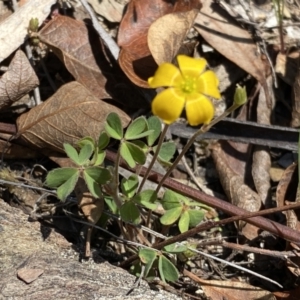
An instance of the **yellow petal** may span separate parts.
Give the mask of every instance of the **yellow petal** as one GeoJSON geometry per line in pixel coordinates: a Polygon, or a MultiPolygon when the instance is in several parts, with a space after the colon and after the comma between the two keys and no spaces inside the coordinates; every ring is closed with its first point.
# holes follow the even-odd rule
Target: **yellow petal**
{"type": "Polygon", "coordinates": [[[178,55],[177,57],[177,61],[181,72],[184,78],[185,77],[194,77],[198,78],[201,73],[204,72],[205,68],[206,68],[207,62],[204,58],[195,59],[184,55],[178,55]]]}
{"type": "Polygon", "coordinates": [[[164,123],[169,124],[173,123],[181,114],[183,110],[184,106],[185,100],[181,93],[176,89],[172,88],[169,88],[156,95],[152,103],[152,113],[162,119],[164,123]]]}
{"type": "Polygon", "coordinates": [[[181,73],[180,72],[178,68],[173,65],[169,63],[164,63],[159,66],[154,75],[154,76],[149,78],[148,81],[149,85],[151,88],[164,87],[172,87],[177,86],[181,83],[182,79],[181,73]]]}
{"type": "Polygon", "coordinates": [[[192,126],[196,126],[200,124],[209,124],[214,115],[214,107],[211,101],[206,97],[202,95],[198,94],[193,94],[188,96],[186,100],[186,106],[185,106],[188,123],[192,126]]]}
{"type": "Polygon", "coordinates": [[[219,81],[217,77],[213,71],[208,70],[199,76],[197,80],[197,90],[198,92],[207,96],[210,96],[217,99],[220,99],[221,97],[218,87],[219,81]]]}

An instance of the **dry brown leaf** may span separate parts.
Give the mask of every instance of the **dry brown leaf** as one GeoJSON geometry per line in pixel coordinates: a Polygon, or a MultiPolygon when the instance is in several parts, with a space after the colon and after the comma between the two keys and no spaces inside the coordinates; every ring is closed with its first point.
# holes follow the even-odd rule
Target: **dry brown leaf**
{"type": "Polygon", "coordinates": [[[39,33],[39,38],[51,48],[54,52],[64,63],[69,72],[73,75],[75,79],[91,91],[98,99],[111,98],[111,94],[113,87],[110,87],[111,81],[108,81],[108,75],[110,80],[111,80],[115,77],[114,70],[109,64],[105,56],[102,51],[103,47],[97,34],[94,29],[83,22],[75,20],[71,18],[60,15],[48,22],[46,25],[39,33]]]}
{"type": "Polygon", "coordinates": [[[296,287],[296,288],[289,291],[285,291],[281,292],[282,291],[273,292],[276,297],[277,300],[299,300],[300,290],[300,286],[296,287]]]}
{"type": "Polygon", "coordinates": [[[18,159],[22,158],[23,159],[30,159],[39,157],[41,155],[38,152],[25,146],[22,146],[17,144],[11,143],[6,140],[4,140],[0,139],[0,155],[2,155],[4,151],[4,159],[18,159]]]}
{"type": "Polygon", "coordinates": [[[203,279],[186,270],[185,269],[184,274],[188,276],[192,279],[200,284],[206,296],[214,300],[239,300],[243,299],[252,300],[276,300],[275,296],[271,292],[263,290],[259,287],[255,287],[243,282],[228,281],[206,280],[203,279]]]}
{"type": "MultiPolygon", "coordinates": [[[[83,178],[79,178],[75,188],[75,192],[79,207],[82,211],[87,220],[92,224],[96,224],[100,218],[102,214],[104,207],[104,198],[97,198],[93,197],[89,191],[83,178]]],[[[90,249],[91,235],[92,231],[92,227],[89,227],[87,231],[86,238],[86,243],[85,256],[89,258],[91,253],[90,249]]]]}
{"type": "Polygon", "coordinates": [[[38,85],[39,81],[25,54],[20,50],[18,50],[15,55],[10,64],[5,74],[1,77],[0,82],[0,109],[8,107],[25,95],[38,85]]]}
{"type": "Polygon", "coordinates": [[[298,50],[287,54],[278,53],[276,60],[275,70],[278,75],[287,83],[292,86],[293,86],[298,70],[299,52],[298,50]]]}
{"type": "Polygon", "coordinates": [[[122,18],[123,9],[125,4],[122,4],[116,1],[112,0],[100,0],[102,1],[96,0],[88,0],[88,1],[92,6],[94,8],[95,12],[111,22],[120,22],[122,18]]]}
{"type": "MultiPolygon", "coordinates": [[[[260,197],[262,202],[266,208],[270,208],[272,206],[271,191],[270,172],[271,164],[271,160],[269,147],[263,146],[255,146],[253,151],[252,174],[253,179],[256,190],[260,197]]],[[[270,119],[271,121],[272,107],[267,106],[265,91],[261,86],[260,93],[258,98],[257,111],[257,123],[267,125],[271,124],[270,119]]],[[[267,85],[269,89],[269,95],[272,96],[272,104],[275,105],[275,99],[273,93],[273,81],[271,75],[267,79],[267,85]]]]}
{"type": "MultiPolygon", "coordinates": [[[[294,163],[285,170],[283,175],[277,187],[276,194],[276,198],[277,206],[279,207],[288,205],[289,203],[300,202],[300,192],[298,184],[299,184],[298,175],[298,164],[294,163]]],[[[289,227],[300,231],[300,215],[299,210],[295,211],[296,210],[288,210],[283,212],[286,217],[286,225],[289,227]]],[[[287,261],[287,266],[291,272],[297,276],[300,276],[300,266],[300,258],[298,257],[294,257],[287,261]]],[[[292,243],[287,242],[286,250],[294,250],[294,247],[292,243]]]]}
{"type": "Polygon", "coordinates": [[[89,135],[95,139],[99,137],[100,132],[104,129],[104,125],[106,118],[109,113],[114,112],[118,114],[124,127],[128,125],[130,118],[121,110],[114,106],[96,98],[92,93],[79,83],[75,82],[71,82],[63,86],[50,98],[42,104],[32,109],[27,113],[21,115],[17,120],[18,134],[33,145],[39,148],[48,148],[62,152],[63,150],[63,143],[69,143],[74,145],[79,139],[89,135]]]}
{"type": "Polygon", "coordinates": [[[298,176],[297,172],[298,172],[297,166],[299,166],[295,163],[293,163],[284,171],[283,175],[278,184],[276,191],[276,199],[277,207],[280,207],[286,205],[285,202],[286,201],[292,202],[295,201],[298,182],[298,176]]]}
{"type": "Polygon", "coordinates": [[[291,127],[299,127],[300,125],[300,63],[299,65],[300,58],[298,58],[297,72],[296,73],[295,79],[293,85],[292,104],[292,116],[291,127]]]}
{"type": "MultiPolygon", "coordinates": [[[[252,212],[259,211],[261,204],[261,200],[258,194],[254,191],[245,183],[245,178],[247,182],[246,163],[250,157],[250,153],[249,145],[238,143],[223,141],[220,143],[215,144],[212,148],[212,154],[220,179],[221,183],[226,194],[231,203],[239,207],[252,212]]],[[[242,234],[250,240],[257,237],[258,228],[250,224],[245,224],[243,221],[238,223],[239,230],[242,230],[242,234]]]]}
{"type": "Polygon", "coordinates": [[[203,2],[203,6],[195,20],[195,28],[212,47],[241,68],[250,74],[255,78],[263,85],[265,84],[265,72],[266,65],[257,52],[257,47],[253,40],[253,38],[247,30],[241,28],[234,19],[225,14],[219,5],[212,0],[207,0],[203,2]]]}
{"type": "Polygon", "coordinates": [[[118,36],[118,44],[121,48],[119,59],[119,64],[127,76],[137,85],[142,87],[149,88],[147,81],[148,78],[153,75],[157,67],[148,46],[147,39],[148,29],[153,22],[159,18],[169,13],[182,12],[186,12],[201,7],[200,1],[196,0],[180,0],[175,2],[170,0],[165,1],[161,0],[132,0],[129,4],[120,25],[118,36]]]}
{"type": "Polygon", "coordinates": [[[178,52],[179,48],[181,47],[186,36],[193,24],[194,20],[198,13],[199,9],[192,9],[192,10],[185,12],[174,13],[168,14],[164,16],[153,22],[149,29],[148,34],[148,43],[149,49],[155,61],[158,65],[165,62],[171,62],[178,52]]]}

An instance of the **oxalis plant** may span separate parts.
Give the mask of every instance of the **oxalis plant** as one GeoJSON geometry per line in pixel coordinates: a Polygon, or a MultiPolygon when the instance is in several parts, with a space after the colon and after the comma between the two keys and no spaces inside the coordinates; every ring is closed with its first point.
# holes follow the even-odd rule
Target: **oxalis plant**
{"type": "Polygon", "coordinates": [[[233,105],[223,114],[212,121],[215,109],[209,97],[219,99],[218,80],[214,72],[205,69],[207,64],[205,59],[194,59],[180,54],[177,58],[179,68],[169,63],[163,63],[149,80],[149,84],[151,88],[164,87],[165,89],[156,96],[152,103],[153,116],[149,118],[141,117],[134,119],[125,131],[118,115],[114,113],[109,114],[105,123],[105,129],[100,135],[97,141],[90,137],[86,137],[78,141],[77,145],[64,144],[64,148],[67,155],[74,163],[74,167],[54,169],[48,173],[45,184],[49,187],[57,189],[57,196],[61,201],[65,201],[79,183],[80,179],[84,181],[88,190],[95,199],[103,199],[111,213],[119,217],[123,221],[118,223],[124,237],[129,241],[139,242],[127,247],[130,252],[138,255],[139,260],[133,264],[131,270],[135,275],[149,279],[159,275],[162,280],[172,282],[178,280],[179,272],[176,266],[178,260],[182,261],[191,255],[190,250],[195,246],[189,243],[173,244],[166,246],[161,250],[151,248],[154,232],[164,231],[165,236],[171,236],[171,228],[183,233],[199,224],[205,217],[206,213],[210,208],[170,190],[166,190],[162,197],[158,198],[158,193],[163,183],[198,136],[203,133],[238,107],[246,102],[247,98],[245,88],[237,87],[233,105]],[[176,148],[173,142],[164,142],[165,135],[169,125],[178,118],[185,109],[188,123],[193,126],[203,124],[201,128],[195,133],[177,158],[171,164],[176,148]],[[167,168],[167,172],[155,190],[145,186],[148,175],[157,160],[167,168]],[[130,168],[138,169],[138,165],[144,165],[149,154],[153,156],[141,181],[136,173],[120,179],[119,167],[122,158],[130,168]],[[112,139],[119,141],[116,159],[113,166],[104,166],[106,150],[112,139]],[[141,224],[150,230],[144,234],[140,230],[141,224]]]}

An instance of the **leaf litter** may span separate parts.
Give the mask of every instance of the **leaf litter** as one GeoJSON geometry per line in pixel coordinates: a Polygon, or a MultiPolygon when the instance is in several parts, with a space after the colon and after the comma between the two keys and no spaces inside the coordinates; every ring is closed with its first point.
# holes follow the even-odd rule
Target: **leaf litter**
{"type": "MultiPolygon", "coordinates": [[[[54,1],[39,1],[41,6],[35,6],[35,0],[28,0],[23,7],[13,13],[0,24],[2,40],[10,41],[1,45],[1,62],[8,68],[0,80],[0,110],[6,110],[16,101],[39,85],[42,91],[43,103],[18,116],[14,116],[1,131],[1,152],[5,152],[9,135],[15,133],[9,123],[17,125],[17,140],[9,143],[9,152],[16,159],[28,158],[18,143],[22,140],[35,157],[41,153],[33,152],[37,148],[50,157],[57,155],[57,162],[62,161],[61,166],[68,166],[70,162],[49,150],[63,153],[63,143],[74,144],[85,135],[97,139],[104,126],[105,119],[110,112],[116,112],[121,118],[122,126],[126,127],[136,112],[130,111],[130,98],[135,98],[135,106],[145,111],[149,109],[143,98],[143,88],[148,88],[147,80],[161,62],[172,62],[177,54],[190,47],[189,56],[204,55],[213,69],[230,61],[250,76],[229,76],[228,84],[223,89],[224,105],[228,105],[233,95],[233,89],[236,83],[246,85],[251,97],[238,118],[242,123],[251,121],[272,127],[273,125],[298,127],[298,110],[299,95],[297,61],[279,69],[279,57],[284,64],[289,60],[288,54],[278,52],[280,32],[271,26],[275,16],[271,1],[265,1],[265,7],[253,1],[253,13],[250,19],[247,13],[252,8],[238,7],[228,1],[184,1],[173,2],[130,0],[123,16],[124,1],[90,1],[94,9],[102,19],[101,23],[108,29],[113,38],[118,28],[117,40],[121,50],[118,64],[129,79],[125,78],[102,40],[93,31],[91,23],[83,17],[72,18],[64,15],[61,9],[52,9],[51,16],[44,22],[54,1]],[[37,35],[46,50],[31,67],[22,50],[14,51],[19,47],[23,48],[24,39],[27,33],[27,25],[17,27],[17,34],[13,37],[12,31],[17,17],[26,25],[30,21],[23,13],[33,6],[41,28],[37,35]],[[50,70],[52,66],[46,63],[56,56],[62,61],[51,74],[44,74],[42,63],[50,70]],[[250,29],[258,33],[257,26],[261,26],[261,39],[270,46],[267,54],[261,42],[257,43],[250,29]],[[50,75],[60,87],[55,93],[49,91],[44,79],[50,75]],[[279,70],[278,88],[274,89],[274,70],[279,70]],[[264,26],[278,38],[269,40],[264,26]],[[256,16],[257,12],[265,16],[265,25],[256,16]],[[72,75],[59,78],[59,73],[64,74],[63,68],[72,75]],[[291,68],[296,76],[295,84],[292,75],[287,75],[291,68]],[[256,24],[241,22],[241,17],[256,24]],[[270,65],[271,60],[276,66],[270,65]]],[[[223,140],[205,147],[205,141],[201,140],[195,143],[193,156],[187,157],[193,172],[204,177],[212,192],[225,193],[228,202],[252,212],[275,206],[282,207],[298,200],[298,179],[290,175],[298,172],[296,166],[286,170],[277,188],[276,201],[274,201],[274,184],[269,177],[270,169],[276,166],[278,158],[285,153],[275,146],[271,149],[262,141],[260,145],[232,142],[226,133],[218,137],[223,140]],[[214,174],[209,174],[207,167],[209,161],[215,164],[214,174]],[[218,179],[222,186],[213,184],[218,179]],[[292,196],[285,196],[288,189],[292,196]]],[[[243,245],[259,246],[275,250],[282,249],[282,242],[273,236],[261,232],[260,228],[243,221],[236,221],[236,228],[230,227],[212,232],[201,233],[201,238],[215,238],[215,247],[205,246],[207,251],[234,261],[247,263],[254,269],[276,270],[276,262],[266,263],[267,258],[256,255],[250,259],[243,250],[243,245]],[[222,250],[217,240],[233,236],[244,255],[229,254],[222,250]]],[[[228,299],[244,298],[251,299],[274,299],[273,289],[262,283],[251,282],[251,278],[244,276],[245,282],[236,282],[238,275],[231,280],[223,281],[210,280],[215,277],[230,279],[230,270],[199,258],[190,260],[192,272],[197,273],[201,268],[204,279],[191,278],[200,284],[205,295],[220,300],[225,294],[228,299]],[[263,289],[252,286],[257,285],[263,289]]],[[[102,214],[104,202],[96,199],[88,193],[85,185],[81,185],[75,193],[79,200],[82,213],[91,224],[96,224],[102,214]]],[[[293,282],[299,275],[299,260],[284,263],[280,272],[292,272],[290,284],[285,283],[278,272],[262,272],[284,285],[287,294],[293,295],[293,282]]],[[[286,223],[277,216],[272,217],[295,230],[299,231],[299,216],[295,209],[285,212],[286,223]]],[[[284,22],[292,24],[291,16],[297,18],[297,8],[288,3],[284,7],[284,22]]],[[[177,138],[178,145],[184,144],[186,137],[177,130],[172,132],[177,138]]],[[[298,246],[287,241],[286,251],[299,251],[298,246]]],[[[293,43],[293,31],[287,30],[287,45],[293,43]]],[[[185,170],[180,165],[177,177],[184,176],[185,170]]],[[[137,234],[135,230],[128,228],[127,237],[137,234]]],[[[80,17],[80,10],[72,6],[69,12],[73,10],[80,17]]],[[[37,49],[32,46],[35,56],[37,49]]]]}

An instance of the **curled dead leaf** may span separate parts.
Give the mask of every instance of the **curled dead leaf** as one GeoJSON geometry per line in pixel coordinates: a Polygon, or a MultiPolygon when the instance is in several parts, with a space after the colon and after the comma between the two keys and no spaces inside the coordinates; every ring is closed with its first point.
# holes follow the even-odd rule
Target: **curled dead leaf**
{"type": "MultiPolygon", "coordinates": [[[[214,145],[212,149],[212,155],[224,190],[230,202],[235,205],[251,212],[259,211],[261,204],[261,200],[259,195],[249,187],[245,181],[248,175],[246,173],[246,163],[249,159],[251,153],[249,150],[249,145],[245,144],[223,141],[214,145]]],[[[250,224],[245,223],[244,221],[238,222],[238,227],[242,232],[245,237],[251,240],[257,236],[259,228],[250,224]]]]}
{"type": "MultiPolygon", "coordinates": [[[[129,3],[126,11],[120,25],[118,36],[118,44],[121,48],[119,59],[119,63],[122,69],[132,82],[141,87],[149,88],[147,81],[148,78],[152,76],[157,68],[157,65],[151,54],[147,41],[148,31],[151,24],[164,15],[172,13],[187,12],[194,9],[198,9],[202,6],[198,0],[185,0],[173,1],[169,0],[165,1],[161,0],[132,0],[129,3]]],[[[150,39],[159,44],[163,30],[167,30],[168,34],[173,33],[166,28],[170,27],[172,30],[172,24],[165,25],[157,37],[154,30],[150,39]]],[[[176,49],[178,41],[176,38],[171,40],[169,48],[176,49]],[[171,44],[175,42],[175,46],[171,44]]],[[[163,40],[167,40],[167,36],[165,36],[163,40]]]]}
{"type": "Polygon", "coordinates": [[[49,148],[63,153],[63,143],[69,143],[74,145],[79,139],[86,136],[90,136],[97,140],[101,131],[104,129],[104,125],[106,118],[109,113],[114,112],[118,114],[124,127],[128,125],[130,117],[121,110],[114,106],[96,98],[92,93],[79,83],[75,82],[71,82],[63,86],[50,98],[42,104],[32,109],[27,113],[21,115],[17,120],[18,134],[32,145],[41,148],[49,148]]]}
{"type": "Polygon", "coordinates": [[[203,290],[207,297],[209,297],[214,300],[221,300],[225,299],[232,300],[248,299],[255,300],[276,300],[275,296],[270,292],[262,289],[258,287],[256,287],[244,282],[234,281],[233,280],[229,281],[205,280],[197,276],[193,273],[185,269],[184,274],[196,282],[200,284],[203,290]]]}
{"type": "Polygon", "coordinates": [[[250,34],[246,29],[242,29],[235,21],[235,20],[228,15],[226,15],[219,5],[212,0],[207,0],[203,2],[203,6],[195,20],[195,28],[212,47],[234,63],[257,79],[263,86],[265,82],[265,75],[267,66],[262,60],[260,56],[257,52],[257,47],[253,40],[252,36],[250,34]]]}
{"type": "Polygon", "coordinates": [[[39,84],[39,81],[25,54],[20,50],[18,50],[15,55],[10,64],[5,74],[1,77],[0,82],[0,110],[11,105],[29,92],[39,84]]]}
{"type": "Polygon", "coordinates": [[[153,23],[150,27],[148,33],[148,45],[151,53],[155,61],[158,65],[164,62],[171,62],[178,52],[179,48],[181,47],[186,36],[193,24],[194,20],[198,13],[199,9],[194,9],[184,12],[178,12],[165,15],[160,18],[153,23]]]}
{"type": "Polygon", "coordinates": [[[60,15],[56,16],[58,17],[52,19],[39,33],[39,38],[50,47],[57,56],[62,60],[69,72],[73,75],[76,80],[90,90],[98,99],[111,98],[110,88],[107,77],[114,78],[114,72],[102,50],[103,46],[100,41],[99,37],[92,27],[80,21],[60,15]]]}

